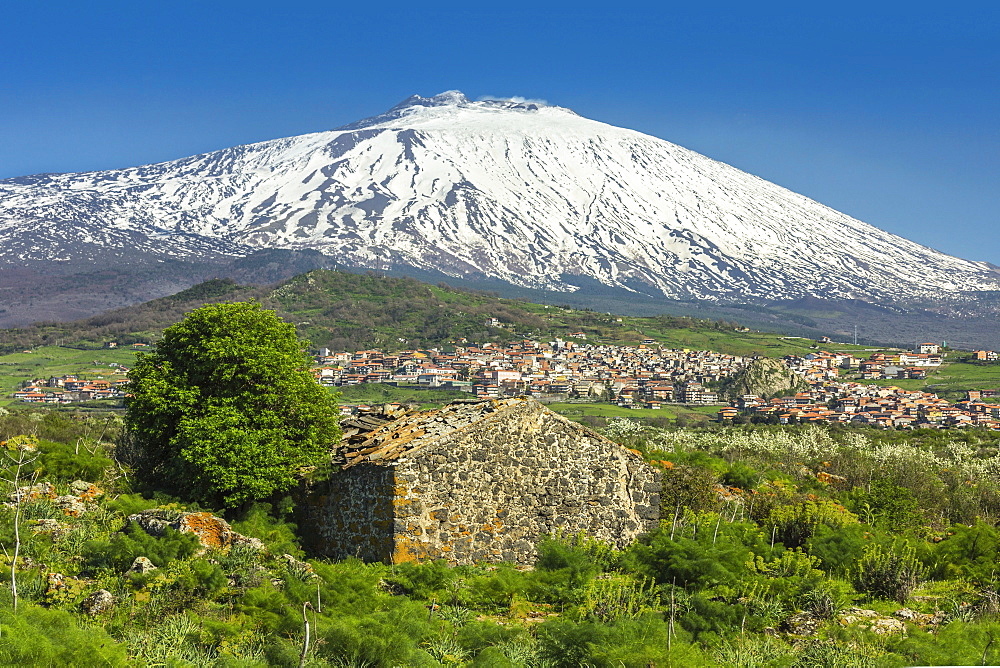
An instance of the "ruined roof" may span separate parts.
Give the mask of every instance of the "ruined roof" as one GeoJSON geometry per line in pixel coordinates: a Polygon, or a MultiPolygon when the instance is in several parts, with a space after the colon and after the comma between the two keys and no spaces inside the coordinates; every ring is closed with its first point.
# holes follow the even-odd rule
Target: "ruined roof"
{"type": "Polygon", "coordinates": [[[340,424],[342,432],[342,438],[346,441],[355,439],[359,434],[364,435],[360,440],[364,440],[364,436],[380,427],[416,409],[418,404],[399,404],[392,403],[377,405],[367,409],[355,416],[341,419],[340,424]]]}
{"type": "Polygon", "coordinates": [[[499,411],[524,403],[528,399],[520,397],[505,399],[493,399],[481,401],[460,401],[449,404],[439,409],[410,413],[365,433],[359,433],[343,441],[337,453],[336,462],[347,468],[363,462],[379,462],[395,460],[444,435],[472,425],[499,411]]]}

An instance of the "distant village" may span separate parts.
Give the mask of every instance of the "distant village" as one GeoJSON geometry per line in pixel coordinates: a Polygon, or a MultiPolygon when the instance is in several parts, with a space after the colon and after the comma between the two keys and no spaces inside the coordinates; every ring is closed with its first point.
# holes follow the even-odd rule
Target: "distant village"
{"type": "MultiPolygon", "coordinates": [[[[65,404],[104,399],[119,399],[124,397],[123,387],[128,382],[126,378],[110,380],[101,379],[83,380],[72,374],[44,379],[32,379],[26,386],[12,394],[13,398],[22,402],[31,403],[65,404]]],[[[129,370],[125,367],[117,367],[117,372],[123,375],[129,370]]]]}
{"type": "MultiPolygon", "coordinates": [[[[588,344],[558,340],[550,342],[526,340],[511,344],[460,345],[452,352],[413,350],[389,354],[376,350],[332,353],[324,349],[317,358],[316,378],[325,385],[346,386],[367,383],[387,383],[465,390],[479,397],[531,396],[602,400],[630,408],[660,409],[664,404],[719,404],[719,396],[712,387],[743,369],[750,359],[706,351],[663,349],[650,339],[635,347],[588,344]]],[[[923,342],[911,352],[875,353],[866,359],[818,350],[805,356],[785,356],[784,363],[808,382],[810,389],[791,396],[767,400],[755,395],[742,395],[717,413],[719,422],[750,420],[785,424],[802,422],[853,423],[889,428],[978,426],[1000,430],[1000,404],[988,404],[981,399],[1000,396],[1000,391],[968,392],[967,400],[953,404],[930,393],[840,380],[839,369],[855,369],[862,380],[925,379],[929,370],[944,363],[939,345],[923,342]]],[[[996,361],[996,351],[975,351],[973,359],[996,361]]],[[[582,333],[574,333],[572,339],[586,338],[582,333]]]]}
{"type": "MultiPolygon", "coordinates": [[[[943,362],[939,346],[930,342],[917,345],[913,353],[875,353],[865,361],[848,354],[838,354],[821,351],[803,356],[788,356],[784,358],[786,365],[808,381],[810,389],[791,396],[766,400],[754,395],[743,395],[718,413],[719,421],[737,421],[744,415],[782,424],[807,422],[864,424],[882,428],[951,427],[974,426],[1000,430],[1000,404],[986,403],[982,399],[1000,397],[1000,390],[968,391],[966,399],[954,404],[940,398],[935,394],[891,386],[839,381],[838,369],[858,369],[862,380],[889,379],[925,379],[928,368],[939,367],[943,362]]],[[[995,361],[998,353],[991,351],[977,351],[972,355],[975,359],[995,361]]]]}
{"type": "MultiPolygon", "coordinates": [[[[782,424],[808,422],[864,424],[883,428],[976,426],[1000,430],[1000,404],[982,401],[1000,396],[1000,390],[969,391],[965,400],[953,404],[930,393],[862,382],[867,380],[926,379],[928,371],[944,363],[939,344],[919,343],[912,352],[877,352],[865,359],[821,350],[802,356],[785,356],[785,365],[808,382],[809,389],[790,396],[768,399],[748,393],[727,404],[721,401],[715,387],[747,366],[751,358],[687,349],[663,349],[651,338],[635,346],[585,344],[587,334],[575,331],[568,340],[544,342],[527,339],[507,344],[472,344],[464,340],[447,352],[438,349],[412,350],[389,353],[374,349],[343,353],[322,349],[316,357],[313,372],[319,384],[338,387],[372,383],[459,390],[484,398],[522,396],[610,402],[625,408],[658,409],[667,404],[721,405],[717,418],[720,422],[760,421],[782,424]],[[839,371],[852,369],[860,381],[844,382],[839,371]]],[[[11,396],[20,402],[61,404],[124,397],[126,367],[114,365],[110,373],[119,378],[85,380],[72,375],[31,380],[11,396]]],[[[996,351],[973,351],[972,359],[994,363],[1000,356],[996,351]]]]}
{"type": "MultiPolygon", "coordinates": [[[[452,353],[433,350],[414,350],[388,354],[375,350],[334,353],[324,350],[317,360],[321,365],[316,371],[319,382],[337,387],[366,383],[390,383],[463,390],[483,398],[528,395],[536,397],[563,396],[582,399],[611,400],[623,406],[659,408],[662,403],[679,402],[698,404],[718,404],[718,394],[705,386],[722,380],[743,369],[745,358],[706,351],[663,350],[650,339],[637,347],[583,344],[558,340],[550,342],[527,340],[509,344],[458,345],[452,353]]],[[[575,333],[572,338],[585,338],[584,333],[575,333]]]]}

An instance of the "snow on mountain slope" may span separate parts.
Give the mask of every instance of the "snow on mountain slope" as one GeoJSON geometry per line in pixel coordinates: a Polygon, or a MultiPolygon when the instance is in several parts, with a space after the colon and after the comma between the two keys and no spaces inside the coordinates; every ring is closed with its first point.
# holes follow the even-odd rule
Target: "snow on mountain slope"
{"type": "Polygon", "coordinates": [[[246,254],[260,248],[315,248],[350,265],[375,268],[411,266],[466,278],[489,277],[521,286],[573,291],[574,277],[589,277],[609,285],[675,298],[754,300],[815,296],[897,301],[974,290],[1000,290],[1000,277],[990,265],[951,257],[876,228],[771,183],[663,140],[581,117],[561,107],[498,101],[471,102],[454,90],[431,98],[413,97],[381,115],[330,131],[242,146],[165,163],[112,171],[27,177],[0,181],[0,257],[8,262],[66,260],[97,249],[128,249],[151,256],[198,259],[246,254]]]}

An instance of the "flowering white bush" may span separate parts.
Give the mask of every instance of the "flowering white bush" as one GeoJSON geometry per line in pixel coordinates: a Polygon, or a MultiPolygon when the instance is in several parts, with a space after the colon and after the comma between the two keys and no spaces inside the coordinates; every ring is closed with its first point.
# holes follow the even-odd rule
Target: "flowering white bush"
{"type": "Polygon", "coordinates": [[[638,422],[629,418],[619,417],[609,421],[604,431],[605,435],[610,439],[615,440],[621,440],[642,434],[647,428],[638,422]]]}
{"type": "Polygon", "coordinates": [[[828,461],[845,450],[868,454],[878,466],[915,466],[927,468],[951,468],[971,477],[985,476],[1000,479],[1000,455],[982,456],[977,448],[959,440],[949,441],[936,452],[904,443],[877,443],[864,434],[853,432],[841,433],[836,440],[828,428],[817,425],[809,425],[801,429],[776,431],[768,430],[751,431],[725,430],[716,432],[649,430],[647,437],[651,449],[691,451],[701,451],[728,458],[759,457],[787,462],[828,461]]]}

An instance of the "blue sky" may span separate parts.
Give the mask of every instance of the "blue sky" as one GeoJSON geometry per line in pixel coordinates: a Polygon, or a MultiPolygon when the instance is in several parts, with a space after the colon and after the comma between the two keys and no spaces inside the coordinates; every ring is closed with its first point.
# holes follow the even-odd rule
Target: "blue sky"
{"type": "Polygon", "coordinates": [[[0,33],[0,178],[43,172],[83,171],[157,162],[244,143],[328,129],[381,112],[414,93],[427,95],[458,88],[471,98],[515,95],[548,100],[591,118],[658,136],[775,182],[877,226],[948,253],[1000,264],[1000,113],[1000,4],[956,2],[917,11],[917,4],[766,2],[471,3],[205,2],[22,3],[6,8],[0,33]]]}

